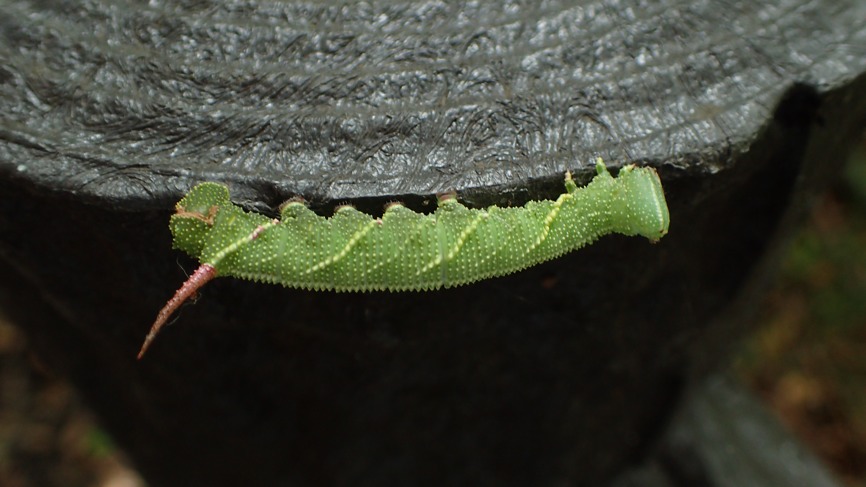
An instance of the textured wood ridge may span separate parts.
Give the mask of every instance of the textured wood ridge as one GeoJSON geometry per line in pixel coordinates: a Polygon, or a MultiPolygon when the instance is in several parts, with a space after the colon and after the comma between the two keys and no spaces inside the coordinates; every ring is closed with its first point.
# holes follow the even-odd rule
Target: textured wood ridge
{"type": "MultiPolygon", "coordinates": [[[[5,114],[0,137],[0,166],[35,183],[130,205],[168,204],[201,180],[231,181],[242,199],[273,202],[297,193],[318,201],[373,196],[424,194],[481,187],[526,186],[531,179],[546,178],[548,192],[566,169],[577,170],[577,180],[587,181],[596,155],[615,162],[635,159],[682,168],[699,161],[711,170],[726,167],[770,118],[775,104],[795,82],[826,87],[862,67],[862,34],[838,26],[863,16],[855,0],[832,2],[785,0],[773,2],[647,1],[442,2],[429,0],[394,2],[196,2],[161,4],[100,0],[50,8],[51,2],[3,2],[4,41],[0,43],[0,113],[5,114]]],[[[502,203],[487,199],[474,206],[502,203]]]]}

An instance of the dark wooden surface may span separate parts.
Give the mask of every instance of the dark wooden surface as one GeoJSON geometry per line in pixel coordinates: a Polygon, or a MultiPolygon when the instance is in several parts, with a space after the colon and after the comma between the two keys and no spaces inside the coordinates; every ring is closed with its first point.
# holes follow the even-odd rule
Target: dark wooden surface
{"type": "Polygon", "coordinates": [[[644,456],[695,370],[717,360],[736,331],[727,320],[731,303],[753,290],[772,250],[814,189],[833,176],[866,119],[866,9],[857,2],[787,0],[761,6],[750,2],[616,2],[440,3],[271,2],[127,3],[0,2],[0,300],[46,360],[73,380],[153,485],[528,485],[597,485],[644,456]],[[586,180],[598,154],[618,167],[632,159],[659,168],[671,203],[672,231],[659,245],[611,236],[588,249],[520,274],[459,289],[419,294],[334,294],[301,292],[225,279],[214,281],[162,336],[143,363],[133,358],[153,315],[195,264],[171,251],[167,220],[174,202],[196,181],[228,182],[239,204],[266,212],[298,193],[324,214],[346,200],[371,213],[395,198],[423,211],[440,191],[455,190],[468,205],[517,204],[558,194],[566,168],[586,180]]]}

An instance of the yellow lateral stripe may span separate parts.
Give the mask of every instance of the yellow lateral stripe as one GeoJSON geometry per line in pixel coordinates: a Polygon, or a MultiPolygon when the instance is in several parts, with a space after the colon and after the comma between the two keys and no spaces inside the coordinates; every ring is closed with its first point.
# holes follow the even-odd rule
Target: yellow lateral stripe
{"type": "Polygon", "coordinates": [[[242,246],[254,240],[260,236],[262,232],[274,226],[278,223],[276,220],[272,220],[257,227],[254,231],[240,239],[237,240],[217,253],[209,264],[215,267],[227,256],[239,249],[242,246]]]}
{"type": "Polygon", "coordinates": [[[318,263],[301,273],[301,275],[309,274],[325,267],[333,264],[345,257],[364,236],[377,224],[376,220],[370,220],[362,229],[354,233],[341,251],[335,255],[328,258],[318,263]]]}
{"type": "Polygon", "coordinates": [[[416,277],[430,270],[436,266],[442,263],[443,260],[448,261],[452,260],[454,258],[470,235],[475,231],[479,223],[490,215],[487,212],[482,210],[476,218],[461,233],[453,248],[446,255],[439,255],[420,270],[416,272],[416,277]]]}
{"type": "Polygon", "coordinates": [[[452,260],[460,250],[470,235],[476,231],[477,227],[481,221],[486,219],[489,215],[488,212],[481,210],[477,218],[473,220],[471,224],[465,229],[461,233],[453,249],[448,254],[445,259],[448,260],[452,260]]]}
{"type": "Polygon", "coordinates": [[[564,193],[555,201],[551,210],[546,217],[543,224],[543,230],[536,240],[534,244],[529,247],[524,253],[525,255],[530,253],[544,242],[549,234],[550,228],[553,222],[558,215],[565,200],[574,197],[569,193],[564,193]]]}

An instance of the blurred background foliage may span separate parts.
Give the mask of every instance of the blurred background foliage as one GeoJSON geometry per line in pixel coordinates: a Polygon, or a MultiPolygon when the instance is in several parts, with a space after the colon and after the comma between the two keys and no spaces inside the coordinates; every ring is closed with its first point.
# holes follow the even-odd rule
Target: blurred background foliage
{"type": "Polygon", "coordinates": [[[816,452],[848,486],[866,487],[866,133],[847,166],[844,175],[817,202],[808,220],[793,239],[783,259],[776,281],[767,294],[758,317],[756,333],[746,340],[742,353],[734,363],[738,375],[774,410],[789,429],[816,452]]]}

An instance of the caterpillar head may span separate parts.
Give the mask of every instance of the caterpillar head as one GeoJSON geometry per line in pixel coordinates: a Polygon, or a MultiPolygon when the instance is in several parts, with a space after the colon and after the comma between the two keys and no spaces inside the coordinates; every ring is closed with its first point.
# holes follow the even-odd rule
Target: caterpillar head
{"type": "Polygon", "coordinates": [[[641,235],[655,242],[668,233],[669,223],[669,212],[659,177],[655,170],[649,167],[637,168],[632,165],[621,169],[616,179],[618,188],[624,204],[619,206],[627,211],[617,211],[614,217],[614,222],[617,232],[627,235],[641,235]]]}

